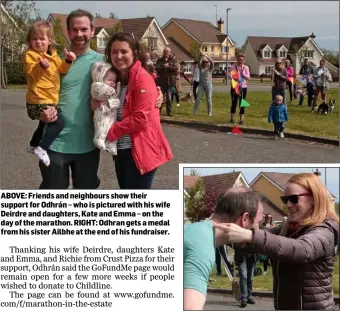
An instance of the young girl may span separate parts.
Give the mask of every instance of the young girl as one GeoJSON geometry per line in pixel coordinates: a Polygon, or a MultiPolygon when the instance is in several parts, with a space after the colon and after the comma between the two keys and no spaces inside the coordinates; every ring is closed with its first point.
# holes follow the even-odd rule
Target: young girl
{"type": "Polygon", "coordinates": [[[28,48],[24,57],[24,70],[27,77],[27,84],[28,88],[26,96],[27,108],[28,116],[33,120],[38,120],[42,111],[50,106],[54,107],[58,110],[56,122],[47,123],[46,130],[44,133],[45,122],[39,120],[39,124],[32,137],[27,151],[34,154],[47,166],[51,163],[47,151],[54,140],[62,130],[64,126],[64,121],[58,106],[60,83],[60,74],[66,74],[69,70],[76,56],[73,52],[69,52],[65,49],[64,51],[65,59],[61,59],[53,48],[56,44],[54,35],[53,28],[48,22],[40,20],[34,23],[29,29],[26,40],[28,48]]]}

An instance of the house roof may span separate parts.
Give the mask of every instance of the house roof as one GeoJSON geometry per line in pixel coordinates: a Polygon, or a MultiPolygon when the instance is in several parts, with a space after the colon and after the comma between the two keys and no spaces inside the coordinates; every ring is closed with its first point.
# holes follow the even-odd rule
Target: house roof
{"type": "MultiPolygon", "coordinates": [[[[220,42],[217,36],[217,35],[221,35],[224,34],[220,32],[217,27],[216,27],[211,23],[207,21],[194,20],[188,19],[172,18],[163,28],[172,21],[176,22],[176,23],[189,33],[194,39],[201,43],[216,43],[220,44],[220,42]]],[[[231,41],[233,45],[234,45],[234,41],[231,41]]]]}
{"type": "Polygon", "coordinates": [[[166,37],[167,40],[169,44],[169,46],[173,54],[181,61],[190,61],[194,60],[194,56],[188,51],[181,46],[173,37],[166,37]]]}
{"type": "Polygon", "coordinates": [[[278,50],[282,45],[287,49],[289,54],[295,54],[296,51],[293,49],[296,47],[298,51],[305,43],[311,36],[297,37],[291,37],[293,38],[285,37],[268,37],[248,36],[247,39],[253,50],[255,55],[257,58],[258,62],[274,62],[279,55],[274,54],[271,59],[263,59],[260,51],[267,45],[274,51],[278,50]]]}
{"type": "Polygon", "coordinates": [[[185,175],[184,178],[184,182],[183,186],[186,191],[190,189],[194,186],[197,181],[199,177],[200,176],[191,176],[185,175]]]}

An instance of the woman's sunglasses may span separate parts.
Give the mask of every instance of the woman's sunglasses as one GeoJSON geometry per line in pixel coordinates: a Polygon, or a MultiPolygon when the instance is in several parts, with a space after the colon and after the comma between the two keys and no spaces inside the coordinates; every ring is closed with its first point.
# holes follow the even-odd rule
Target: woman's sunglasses
{"type": "Polygon", "coordinates": [[[309,193],[301,193],[303,194],[299,194],[284,196],[280,196],[281,201],[286,205],[288,202],[289,201],[293,204],[297,204],[299,200],[299,197],[302,196],[310,196],[313,194],[309,193]]]}

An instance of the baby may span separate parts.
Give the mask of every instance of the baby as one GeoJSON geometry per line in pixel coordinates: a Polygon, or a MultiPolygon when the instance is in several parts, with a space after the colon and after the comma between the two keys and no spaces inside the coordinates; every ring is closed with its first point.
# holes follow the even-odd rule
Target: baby
{"type": "Polygon", "coordinates": [[[285,122],[289,121],[288,120],[288,117],[287,108],[285,104],[283,104],[283,98],[281,95],[277,95],[275,98],[274,102],[271,104],[268,115],[268,123],[269,123],[273,122],[274,126],[275,139],[281,138],[285,138],[283,133],[285,128],[285,122]]]}
{"type": "Polygon", "coordinates": [[[92,77],[91,94],[94,99],[99,100],[103,102],[100,108],[97,108],[94,113],[94,122],[95,132],[93,141],[97,148],[107,151],[112,155],[117,155],[117,142],[108,142],[106,139],[107,134],[112,125],[117,121],[117,110],[120,105],[120,101],[117,94],[119,94],[120,84],[116,84],[117,77],[110,64],[103,61],[95,63],[92,67],[91,72],[92,77]],[[118,90],[115,90],[116,86],[118,90]]]}

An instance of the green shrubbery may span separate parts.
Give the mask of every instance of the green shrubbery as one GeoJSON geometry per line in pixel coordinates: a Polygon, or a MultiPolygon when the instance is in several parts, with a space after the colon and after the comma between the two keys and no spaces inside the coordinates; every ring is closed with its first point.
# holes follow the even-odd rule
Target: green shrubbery
{"type": "Polygon", "coordinates": [[[10,84],[26,84],[26,77],[23,70],[23,64],[20,62],[4,62],[4,67],[6,71],[7,79],[7,83],[10,84]]]}

